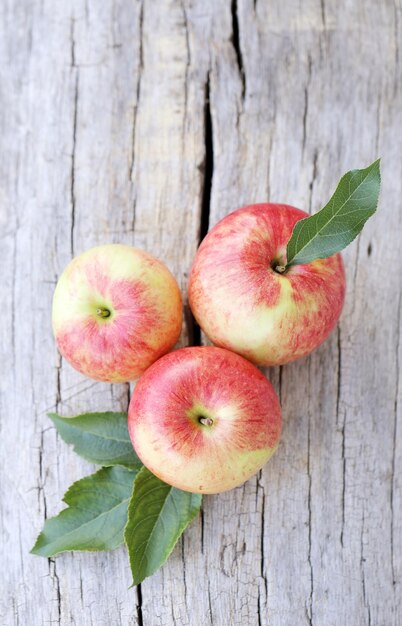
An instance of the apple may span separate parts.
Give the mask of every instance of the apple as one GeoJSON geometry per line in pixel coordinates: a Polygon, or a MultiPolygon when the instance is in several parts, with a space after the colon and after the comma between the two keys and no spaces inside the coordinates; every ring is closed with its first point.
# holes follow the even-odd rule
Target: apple
{"type": "Polygon", "coordinates": [[[296,222],[309,215],[293,206],[278,204],[255,204],[237,210],[222,219],[209,233],[202,242],[194,260],[189,279],[189,303],[196,320],[210,340],[216,345],[235,351],[258,365],[266,366],[283,364],[303,357],[311,352],[326,339],[336,324],[342,309],[345,293],[345,272],[340,254],[306,264],[291,266],[284,272],[286,265],[286,246],[296,222]]]}
{"type": "Polygon", "coordinates": [[[180,291],[176,281],[164,264],[146,252],[128,245],[110,244],[92,248],[72,260],[59,278],[54,294],[52,316],[54,334],[61,354],[75,368],[83,374],[96,380],[117,383],[136,379],[156,360],[172,348],[180,335],[182,320],[182,303],[180,291]]]}
{"type": "Polygon", "coordinates": [[[182,348],[161,358],[146,371],[136,385],[130,403],[128,415],[128,427],[133,446],[144,465],[161,480],[180,489],[196,493],[216,493],[228,490],[243,483],[261,468],[277,448],[281,429],[281,411],[279,402],[271,384],[257,368],[244,358],[232,352],[217,347],[205,346],[182,348]]]}

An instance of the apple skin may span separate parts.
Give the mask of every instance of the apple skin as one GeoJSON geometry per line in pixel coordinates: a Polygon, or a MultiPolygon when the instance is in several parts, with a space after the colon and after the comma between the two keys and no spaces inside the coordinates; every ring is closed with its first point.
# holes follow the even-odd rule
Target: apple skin
{"type": "Polygon", "coordinates": [[[183,348],[164,356],[151,366],[139,380],[131,398],[128,415],[128,426],[131,440],[138,455],[145,466],[163,481],[181,489],[195,493],[216,493],[228,490],[242,484],[262,467],[277,448],[281,430],[281,409],[272,385],[256,367],[239,355],[220,348],[204,346],[183,348]],[[200,418],[209,423],[199,423],[200,418]]]}
{"type": "Polygon", "coordinates": [[[345,272],[340,254],[306,264],[291,266],[284,275],[274,271],[273,266],[286,264],[286,246],[296,222],[309,215],[293,206],[278,204],[255,204],[237,210],[222,219],[203,240],[198,250],[190,273],[188,294],[190,306],[199,325],[214,344],[235,351],[258,365],[267,366],[284,364],[308,355],[326,339],[336,324],[342,310],[345,293],[345,272]]]}
{"type": "Polygon", "coordinates": [[[52,315],[53,330],[60,352],[73,367],[83,374],[96,380],[117,383],[136,379],[156,360],[172,348],[180,335],[182,323],[182,303],[180,291],[176,281],[164,264],[147,253],[131,246],[119,244],[110,244],[92,248],[72,260],[61,275],[54,292],[52,315]]]}

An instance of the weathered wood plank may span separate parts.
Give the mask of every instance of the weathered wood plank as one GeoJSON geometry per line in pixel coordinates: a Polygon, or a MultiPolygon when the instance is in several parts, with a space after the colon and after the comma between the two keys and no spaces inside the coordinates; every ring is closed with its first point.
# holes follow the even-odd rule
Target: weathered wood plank
{"type": "MultiPolygon", "coordinates": [[[[399,189],[401,161],[389,139],[400,125],[400,92],[397,38],[386,36],[395,27],[393,6],[370,4],[370,11],[354,15],[357,5],[306,3],[291,7],[284,3],[257,3],[255,13],[251,2],[238,2],[241,57],[245,71],[245,97],[242,103],[230,51],[217,50],[211,93],[216,151],[211,208],[211,224],[238,205],[265,197],[316,210],[328,196],[340,175],[348,168],[372,161],[380,153],[384,158],[384,190],[381,212],[345,256],[348,274],[348,298],[339,331],[310,358],[281,369],[280,386],[285,422],[281,449],[257,482],[264,496],[262,519],[263,554],[260,568],[265,581],[259,596],[260,624],[400,623],[399,580],[392,571],[391,546],[395,538],[395,469],[400,460],[395,451],[395,392],[398,374],[396,351],[400,322],[394,294],[400,289],[400,262],[394,233],[400,232],[401,213],[386,199],[392,188],[392,171],[399,189]],[[383,262],[397,271],[385,276],[379,269],[383,262]],[[375,42],[366,33],[376,31],[375,42]]],[[[226,614],[236,616],[241,609],[255,615],[252,594],[245,606],[237,592],[227,603],[226,614]]],[[[237,559],[232,581],[226,582],[217,566],[213,577],[219,589],[226,586],[233,589],[242,577],[242,559],[237,559]]],[[[215,520],[224,516],[226,499],[233,501],[233,493],[216,498],[207,511],[215,520]]],[[[254,501],[255,486],[251,480],[242,490],[244,499],[254,501]]],[[[225,548],[224,538],[214,549],[214,553],[225,548]]],[[[233,540],[244,538],[241,529],[233,540]]]]}
{"type": "MultiPolygon", "coordinates": [[[[1,525],[4,580],[0,603],[0,623],[195,625],[261,624],[270,625],[401,624],[402,534],[401,473],[402,469],[401,408],[400,234],[401,230],[402,79],[400,62],[401,8],[393,1],[364,3],[309,0],[303,4],[244,0],[140,2],[77,0],[66,3],[5,1],[0,10],[1,91],[0,142],[2,271],[6,305],[1,328],[1,525]],[[128,406],[129,386],[109,386],[85,380],[58,357],[51,334],[50,304],[55,281],[71,256],[106,240],[138,244],[166,261],[185,291],[188,273],[201,230],[241,204],[268,199],[285,201],[315,212],[346,169],[367,164],[378,155],[383,156],[383,190],[380,211],[345,255],[349,292],[339,328],[315,354],[301,362],[267,372],[280,393],[285,420],[282,443],[276,456],[257,478],[231,493],[205,498],[203,515],[192,525],[166,565],[137,590],[129,589],[130,574],[123,548],[111,554],[66,554],[48,562],[27,554],[44,518],[59,511],[61,494],[71,482],[92,470],[60,441],[44,414],[55,407],[65,414],[128,406]]],[[[194,330],[188,316],[181,342],[186,345],[194,330]]]]}
{"type": "MultiPolygon", "coordinates": [[[[81,461],[58,439],[46,416],[46,411],[56,408],[67,414],[90,408],[127,407],[127,388],[96,384],[77,375],[57,357],[50,327],[50,302],[57,277],[72,255],[102,240],[132,240],[126,221],[132,213],[130,169],[133,108],[136,100],[137,49],[140,5],[105,7],[102,13],[97,6],[80,2],[54,6],[50,3],[10,3],[2,15],[2,41],[5,47],[3,64],[5,109],[13,117],[11,121],[2,118],[2,166],[6,171],[7,208],[10,214],[9,246],[15,246],[9,272],[13,291],[15,354],[14,366],[4,372],[5,405],[2,409],[3,424],[2,457],[8,461],[2,468],[7,478],[2,480],[6,495],[4,571],[7,575],[0,614],[3,624],[92,623],[136,623],[134,593],[128,591],[130,576],[126,557],[123,551],[110,555],[65,555],[49,562],[27,555],[33,540],[45,517],[55,514],[60,508],[60,499],[68,484],[93,469],[81,461]],[[122,64],[121,56],[123,47],[128,59],[122,64]]],[[[8,335],[2,344],[7,355],[8,335]]]]}

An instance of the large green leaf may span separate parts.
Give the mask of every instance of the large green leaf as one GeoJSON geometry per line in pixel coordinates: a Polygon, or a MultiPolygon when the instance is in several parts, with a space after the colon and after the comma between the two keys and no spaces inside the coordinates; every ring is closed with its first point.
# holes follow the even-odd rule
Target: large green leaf
{"type": "Polygon", "coordinates": [[[123,467],[109,467],[101,469],[97,472],[74,483],[68,490],[63,499],[70,507],[63,510],[55,517],[46,520],[44,527],[31,551],[32,554],[49,557],[64,551],[74,550],[101,551],[114,549],[122,543],[124,538],[124,530],[127,520],[127,509],[137,471],[130,470],[123,467]]]}
{"type": "Polygon", "coordinates": [[[202,499],[201,495],[182,491],[161,481],[144,467],[139,472],[134,483],[133,493],[129,505],[127,525],[125,531],[125,540],[129,553],[130,562],[133,578],[133,584],[139,584],[148,576],[154,573],[167,559],[183,531],[200,509],[202,499]]]}
{"type": "Polygon", "coordinates": [[[121,465],[131,468],[140,469],[142,465],[134,451],[128,432],[126,413],[103,412],[101,413],[88,413],[72,417],[62,417],[53,413],[49,415],[62,438],[66,443],[73,444],[75,452],[90,462],[104,466],[121,465]]]}
{"type": "Polygon", "coordinates": [[[287,267],[297,264],[306,264],[318,259],[330,256],[346,247],[361,231],[365,222],[376,211],[380,187],[380,160],[377,160],[365,169],[350,171],[342,177],[335,192],[326,206],[317,213],[297,222],[287,245],[287,267]]]}

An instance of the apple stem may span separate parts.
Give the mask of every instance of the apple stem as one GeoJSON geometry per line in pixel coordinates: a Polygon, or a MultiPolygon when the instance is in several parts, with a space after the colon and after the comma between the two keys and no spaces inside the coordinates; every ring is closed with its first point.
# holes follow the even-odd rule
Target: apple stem
{"type": "Polygon", "coordinates": [[[199,423],[200,423],[207,426],[212,426],[213,424],[213,419],[209,417],[200,417],[199,419],[199,423]]]}
{"type": "Polygon", "coordinates": [[[96,311],[96,313],[99,317],[106,318],[110,316],[111,314],[110,310],[109,310],[105,308],[98,308],[96,311]]]}
{"type": "Polygon", "coordinates": [[[278,265],[275,267],[275,271],[281,274],[285,272],[286,270],[286,265],[278,265]]]}

